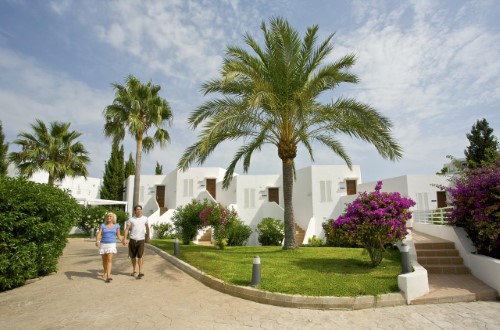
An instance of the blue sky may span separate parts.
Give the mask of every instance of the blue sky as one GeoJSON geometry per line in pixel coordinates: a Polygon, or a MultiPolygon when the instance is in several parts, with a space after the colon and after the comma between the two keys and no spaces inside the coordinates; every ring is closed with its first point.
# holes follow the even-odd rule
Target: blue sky
{"type": "MultiPolygon", "coordinates": [[[[142,174],[154,174],[156,161],[163,165],[164,174],[173,170],[185,148],[194,143],[198,133],[190,130],[185,123],[189,113],[208,99],[199,92],[202,83],[217,76],[227,45],[243,45],[242,35],[247,32],[261,40],[260,24],[273,16],[285,17],[302,35],[308,26],[319,25],[320,40],[335,32],[332,60],[352,52],[357,55],[357,63],[352,70],[361,80],[360,84],[341,86],[338,90],[323,96],[322,101],[329,102],[341,96],[354,97],[373,106],[393,122],[393,133],[404,149],[403,159],[396,163],[382,159],[371,145],[345,137],[341,138],[354,164],[360,165],[364,182],[407,174],[432,174],[440,170],[448,154],[460,158],[468,145],[467,134],[478,119],[486,118],[499,138],[500,128],[500,0],[471,1],[404,0],[390,1],[297,0],[265,1],[198,0],[132,1],[70,1],[0,0],[0,116],[7,142],[13,141],[21,131],[28,131],[35,120],[72,122],[71,128],[83,133],[81,140],[89,151],[92,163],[89,167],[91,177],[102,177],[105,162],[109,157],[112,142],[103,135],[103,109],[114,100],[114,92],[110,83],[122,83],[129,73],[146,82],[150,80],[162,87],[161,96],[169,101],[174,115],[173,125],[169,130],[173,141],[164,149],[157,148],[143,157],[142,174]]],[[[274,146],[269,146],[253,156],[249,174],[281,174],[281,164],[274,146]]],[[[227,167],[239,143],[227,142],[206,161],[205,166],[227,167]]],[[[319,145],[314,145],[315,164],[343,164],[341,158],[319,145]]],[[[309,166],[311,161],[305,149],[299,147],[296,168],[309,166]]],[[[128,136],[124,142],[126,155],[135,151],[135,143],[128,136]]],[[[12,143],[8,151],[17,150],[12,143]]]]}

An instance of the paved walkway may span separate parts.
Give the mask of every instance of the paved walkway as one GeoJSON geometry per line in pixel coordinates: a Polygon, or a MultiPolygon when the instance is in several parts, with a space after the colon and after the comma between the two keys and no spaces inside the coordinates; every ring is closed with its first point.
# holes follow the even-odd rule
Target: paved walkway
{"type": "Polygon", "coordinates": [[[145,258],[145,277],[139,280],[129,276],[131,268],[123,247],[119,247],[119,254],[115,256],[112,282],[108,284],[102,280],[102,265],[94,243],[80,239],[71,239],[60,259],[58,272],[33,283],[0,294],[0,329],[196,329],[402,329],[500,329],[500,302],[479,302],[402,306],[349,311],[296,309],[260,304],[220,293],[205,286],[148,249],[145,258]]]}

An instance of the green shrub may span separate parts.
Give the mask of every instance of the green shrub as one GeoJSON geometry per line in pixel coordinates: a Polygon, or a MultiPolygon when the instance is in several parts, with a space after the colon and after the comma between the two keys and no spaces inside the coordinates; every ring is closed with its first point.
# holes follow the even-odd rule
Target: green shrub
{"type": "Polygon", "coordinates": [[[130,216],[129,215],[126,211],[122,210],[110,210],[110,211],[115,213],[117,217],[117,222],[120,226],[120,227],[123,232],[125,228],[125,223],[129,220],[130,216]]]}
{"type": "Polygon", "coordinates": [[[308,239],[308,243],[307,246],[314,247],[320,247],[324,245],[324,243],[323,239],[319,238],[314,235],[308,239]]]}
{"type": "Polygon", "coordinates": [[[91,229],[97,230],[102,223],[106,222],[105,216],[107,212],[111,212],[115,213],[117,218],[117,222],[120,226],[122,233],[124,230],[126,221],[130,218],[128,213],[120,209],[116,210],[112,208],[114,207],[109,208],[99,205],[95,206],[91,205],[86,205],[88,206],[82,208],[82,215],[78,218],[76,226],[84,231],[89,235],[91,229]]]}
{"type": "Polygon", "coordinates": [[[173,222],[175,230],[182,240],[182,244],[189,245],[191,241],[195,239],[197,232],[199,228],[203,227],[202,222],[200,218],[200,212],[208,205],[208,201],[199,202],[193,199],[192,202],[188,204],[179,206],[176,211],[172,217],[173,222]]]}
{"type": "Polygon", "coordinates": [[[173,225],[170,223],[156,223],[158,224],[153,224],[152,227],[154,229],[155,233],[155,238],[161,239],[165,239],[170,237],[173,229],[173,225]]]}
{"type": "Polygon", "coordinates": [[[96,206],[88,205],[85,207],[83,207],[81,215],[77,221],[77,227],[83,230],[89,234],[91,229],[98,229],[100,225],[105,222],[105,216],[108,211],[105,207],[101,206],[96,206]]]}
{"type": "Polygon", "coordinates": [[[69,231],[81,214],[81,208],[76,201],[66,192],[46,184],[39,184],[20,179],[16,179],[5,177],[0,177],[0,292],[22,285],[28,279],[49,274],[57,270],[57,262],[66,244],[69,231]]]}
{"type": "Polygon", "coordinates": [[[228,234],[228,246],[244,246],[248,240],[252,232],[251,226],[245,225],[240,219],[236,219],[229,225],[227,230],[228,234]]]}
{"type": "MultiPolygon", "coordinates": [[[[331,247],[359,248],[362,248],[362,245],[357,243],[357,241],[353,239],[351,235],[350,235],[345,231],[341,229],[337,229],[332,226],[323,226],[324,231],[326,240],[325,245],[331,247]]],[[[328,219],[327,222],[334,222],[334,219],[328,219]]]]}
{"type": "Polygon", "coordinates": [[[284,223],[280,220],[268,217],[263,219],[257,226],[256,230],[259,234],[258,239],[259,243],[264,246],[280,246],[284,238],[284,223]]]}

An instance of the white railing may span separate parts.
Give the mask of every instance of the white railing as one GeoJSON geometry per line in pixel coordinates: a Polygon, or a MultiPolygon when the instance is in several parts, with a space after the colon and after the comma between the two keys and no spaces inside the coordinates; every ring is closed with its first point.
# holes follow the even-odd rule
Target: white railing
{"type": "Polygon", "coordinates": [[[444,225],[448,224],[449,214],[452,211],[453,207],[446,207],[442,208],[438,208],[433,210],[412,210],[413,217],[412,218],[413,222],[429,224],[444,225]]]}

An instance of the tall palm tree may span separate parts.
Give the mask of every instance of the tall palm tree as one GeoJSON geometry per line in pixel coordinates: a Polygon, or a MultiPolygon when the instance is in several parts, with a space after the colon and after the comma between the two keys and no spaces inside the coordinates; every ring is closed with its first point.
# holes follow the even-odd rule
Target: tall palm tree
{"type": "Polygon", "coordinates": [[[13,143],[22,146],[21,152],[11,152],[8,159],[15,164],[19,170],[21,175],[31,177],[35,172],[40,170],[48,172],[49,176],[48,180],[48,184],[53,186],[56,180],[62,180],[67,176],[88,176],[88,171],[86,165],[90,163],[87,151],[81,142],[74,141],[82,135],[78,132],[69,130],[71,123],[64,123],[55,121],[50,123],[48,128],[43,121],[36,119],[36,123],[31,125],[33,133],[21,132],[13,143]]]}
{"type": "Polygon", "coordinates": [[[332,34],[316,46],[318,26],[308,28],[303,40],[287,21],[280,18],[271,18],[269,30],[264,21],[261,26],[264,36],[265,44],[263,48],[247,33],[244,37],[244,41],[254,53],[248,52],[241,47],[231,46],[227,48],[219,78],[208,81],[201,87],[205,94],[216,93],[218,97],[208,101],[192,112],[188,120],[194,130],[203,122],[203,130],[194,144],[186,149],[178,164],[179,169],[185,170],[194,162],[202,164],[222,141],[242,139],[243,144],[236,153],[228,168],[223,181],[223,186],[228,187],[236,165],[242,158],[244,173],[248,171],[252,154],[266,143],[275,145],[282,163],[283,181],[285,238],[284,250],[297,247],[294,234],[294,215],[292,201],[294,174],[294,163],[299,142],[304,145],[313,161],[313,142],[319,142],[341,157],[351,169],[352,163],[344,148],[336,137],[340,134],[347,134],[373,144],[382,157],[394,160],[401,158],[401,148],[391,136],[391,122],[370,106],[349,98],[340,98],[328,104],[320,104],[317,99],[323,92],[335,89],[341,82],[358,83],[358,78],[347,70],[355,63],[355,55],[347,55],[331,63],[323,64],[333,49],[331,44],[332,34]]]}
{"type": "Polygon", "coordinates": [[[136,144],[134,188],[133,205],[137,205],[139,201],[140,179],[142,153],[150,151],[154,146],[155,142],[158,142],[162,148],[171,140],[168,131],[162,127],[166,121],[170,126],[173,116],[170,107],[167,101],[158,95],[161,88],[159,85],[153,85],[151,81],[146,84],[142,84],[136,77],[130,74],[127,78],[124,86],[115,83],[111,85],[115,88],[115,98],[112,104],[106,107],[104,110],[105,123],[104,132],[107,137],[113,137],[114,139],[123,140],[127,129],[129,133],[135,140],[136,144]],[[148,130],[153,127],[157,128],[152,137],[147,135],[148,130]]]}

